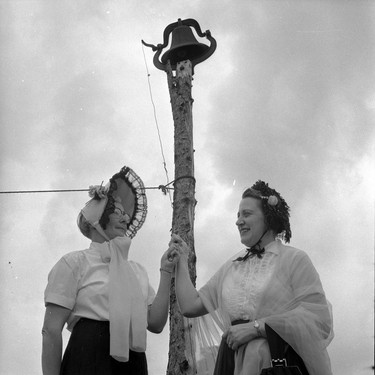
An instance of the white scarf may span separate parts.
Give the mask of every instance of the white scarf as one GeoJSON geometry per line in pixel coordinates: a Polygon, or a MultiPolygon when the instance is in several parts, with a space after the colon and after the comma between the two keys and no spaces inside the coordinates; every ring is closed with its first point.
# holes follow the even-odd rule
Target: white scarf
{"type": "Polygon", "coordinates": [[[117,237],[109,241],[109,248],[111,261],[109,267],[109,310],[110,332],[110,355],[118,361],[125,362],[129,361],[129,349],[138,352],[144,352],[146,348],[147,310],[146,302],[143,296],[139,282],[128,260],[128,254],[131,243],[131,239],[125,236],[123,237],[117,237]]]}

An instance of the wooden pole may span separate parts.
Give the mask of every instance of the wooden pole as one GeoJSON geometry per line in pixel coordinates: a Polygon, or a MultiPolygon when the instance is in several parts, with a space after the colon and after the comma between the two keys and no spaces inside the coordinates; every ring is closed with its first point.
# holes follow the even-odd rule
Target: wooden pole
{"type": "MultiPolygon", "coordinates": [[[[193,74],[191,61],[187,60],[177,63],[175,77],[169,63],[167,65],[167,74],[174,124],[174,152],[175,174],[173,205],[172,232],[178,234],[190,246],[189,263],[189,272],[194,285],[196,280],[196,257],[194,247],[194,212],[196,203],[195,196],[194,161],[192,114],[192,105],[193,101],[191,93],[193,74]]],[[[170,305],[170,332],[169,355],[167,375],[196,375],[196,362],[194,356],[194,345],[191,335],[191,324],[189,320],[181,315],[177,303],[175,291],[175,280],[173,277],[171,286],[170,305]]]]}

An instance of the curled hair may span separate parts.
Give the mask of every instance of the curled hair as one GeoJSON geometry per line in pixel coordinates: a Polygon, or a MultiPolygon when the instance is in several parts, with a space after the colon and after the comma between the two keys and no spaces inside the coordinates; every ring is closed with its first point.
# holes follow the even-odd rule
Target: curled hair
{"type": "MultiPolygon", "coordinates": [[[[113,213],[114,213],[116,206],[115,207],[116,198],[114,198],[113,193],[118,189],[118,185],[116,181],[116,178],[121,178],[126,182],[129,187],[133,189],[131,185],[126,179],[121,176],[121,172],[116,174],[110,179],[110,185],[109,189],[107,193],[107,197],[108,199],[102,215],[99,221],[99,223],[105,231],[106,227],[110,220],[109,216],[113,213]]],[[[133,218],[132,216],[131,221],[134,219],[134,212],[133,214],[133,218]]]]}
{"type": "MultiPolygon", "coordinates": [[[[113,213],[115,209],[115,199],[113,198],[111,188],[107,195],[108,199],[102,215],[99,221],[99,223],[103,229],[104,231],[106,228],[106,227],[110,220],[109,217],[109,215],[113,213]]],[[[117,185],[114,181],[112,182],[117,185]]],[[[112,183],[111,186],[112,188],[112,183]]]]}
{"type": "Polygon", "coordinates": [[[242,198],[254,198],[260,200],[267,227],[271,230],[278,236],[288,243],[292,235],[290,227],[289,216],[290,209],[288,205],[281,195],[275,190],[269,187],[268,184],[260,180],[258,180],[252,187],[245,190],[242,195],[242,198]],[[273,205],[269,204],[268,198],[274,195],[277,199],[277,204],[273,205]]]}

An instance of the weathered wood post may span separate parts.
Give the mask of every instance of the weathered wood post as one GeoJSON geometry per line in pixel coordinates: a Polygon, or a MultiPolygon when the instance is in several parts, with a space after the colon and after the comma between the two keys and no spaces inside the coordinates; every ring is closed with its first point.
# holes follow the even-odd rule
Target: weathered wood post
{"type": "MultiPolygon", "coordinates": [[[[173,203],[172,232],[179,234],[190,247],[189,266],[190,277],[195,286],[196,274],[196,259],[194,247],[194,215],[196,202],[195,196],[194,160],[192,117],[192,105],[193,101],[191,93],[192,81],[192,63],[188,60],[177,63],[175,77],[169,63],[167,72],[169,89],[174,123],[174,151],[175,177],[173,203]]],[[[180,314],[176,299],[174,277],[171,284],[170,304],[170,334],[169,357],[167,374],[196,374],[196,365],[189,321],[180,314]]]]}
{"type": "MultiPolygon", "coordinates": [[[[141,42],[156,51],[153,61],[157,68],[165,71],[167,75],[174,125],[174,155],[175,171],[173,205],[172,232],[181,236],[190,247],[189,262],[190,277],[195,286],[196,276],[196,258],[194,246],[194,215],[196,202],[195,195],[193,134],[192,107],[192,83],[194,71],[194,66],[210,57],[216,49],[216,42],[208,30],[203,34],[197,21],[191,19],[183,20],[179,19],[178,22],[168,25],[164,31],[164,42],[156,46],[141,42]],[[199,37],[205,37],[211,42],[210,46],[200,43],[195,38],[190,27],[194,27],[199,37]],[[162,57],[160,62],[159,57],[163,49],[167,46],[170,32],[172,35],[171,47],[162,57]]],[[[170,331],[169,354],[167,375],[193,375],[197,373],[194,352],[194,345],[191,335],[191,325],[188,319],[184,318],[179,311],[175,291],[175,281],[173,277],[170,294],[170,331]]]]}

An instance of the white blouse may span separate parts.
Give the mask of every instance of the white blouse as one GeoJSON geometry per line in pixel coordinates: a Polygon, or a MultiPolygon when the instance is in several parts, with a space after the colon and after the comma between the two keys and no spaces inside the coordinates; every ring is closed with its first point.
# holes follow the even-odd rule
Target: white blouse
{"type": "MultiPolygon", "coordinates": [[[[206,371],[216,360],[215,346],[221,339],[221,334],[230,327],[231,321],[239,319],[262,319],[296,350],[303,360],[310,375],[332,375],[329,358],[326,348],[333,338],[331,306],[327,300],[318,274],[307,254],[301,250],[282,244],[280,240],[276,240],[265,247],[265,253],[262,259],[255,257],[249,258],[244,262],[232,261],[239,256],[243,256],[245,252],[241,251],[225,263],[198,292],[209,314],[196,319],[196,329],[197,355],[206,356],[206,353],[212,353],[212,357],[198,362],[203,366],[201,372],[206,371]],[[246,271],[251,273],[246,276],[246,271]]],[[[270,353],[266,338],[256,338],[239,347],[235,355],[235,375],[259,375],[262,369],[270,366],[270,353]]]]}
{"type": "MultiPolygon", "coordinates": [[[[89,249],[69,253],[62,257],[52,269],[48,276],[48,283],[45,292],[45,304],[52,303],[70,309],[71,313],[67,322],[70,331],[81,317],[97,320],[105,321],[109,321],[109,296],[108,286],[109,266],[110,258],[107,243],[102,243],[91,242],[89,249]]],[[[139,281],[146,306],[152,304],[155,294],[154,289],[150,286],[147,273],[143,266],[133,261],[129,261],[132,268],[139,281]]]]}
{"type": "Polygon", "coordinates": [[[248,320],[252,321],[257,318],[254,314],[257,304],[258,298],[268,283],[274,270],[276,261],[276,253],[272,251],[274,242],[265,247],[265,252],[261,259],[256,256],[249,257],[246,261],[235,261],[224,279],[222,293],[223,308],[228,312],[231,321],[240,320],[248,320]]]}

